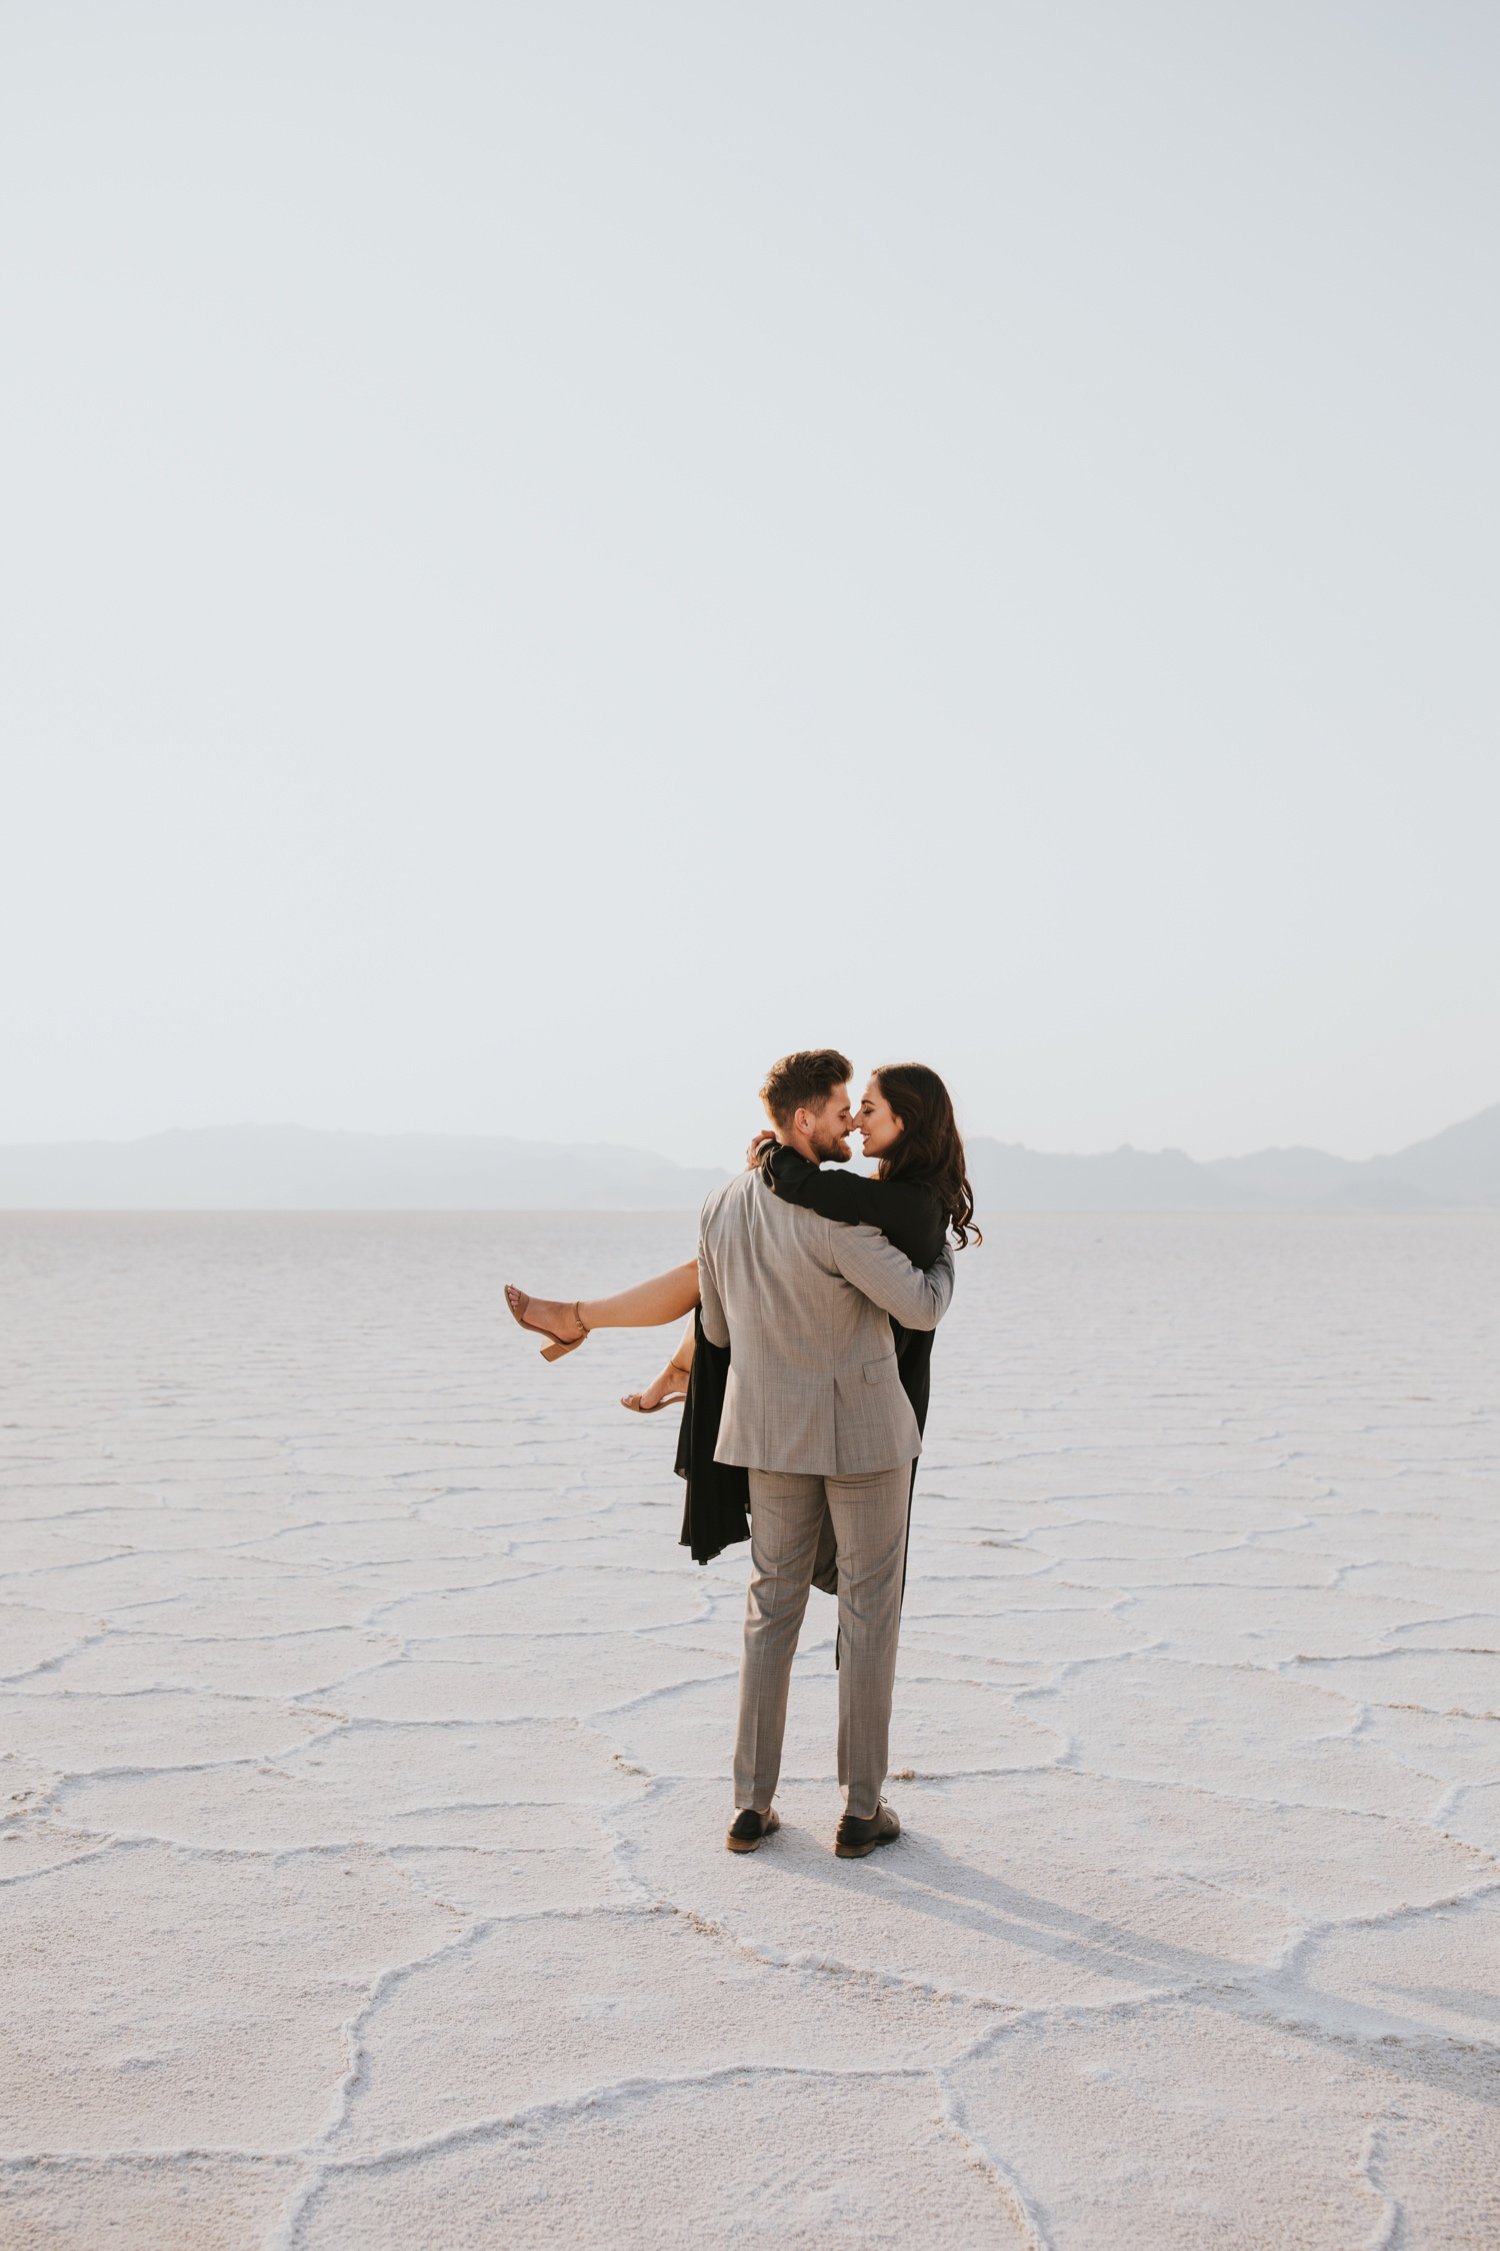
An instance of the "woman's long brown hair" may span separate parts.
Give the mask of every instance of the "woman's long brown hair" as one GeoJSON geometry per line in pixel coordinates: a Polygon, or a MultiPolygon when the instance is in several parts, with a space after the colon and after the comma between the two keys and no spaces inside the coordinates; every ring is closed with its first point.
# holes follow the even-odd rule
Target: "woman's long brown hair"
{"type": "Polygon", "coordinates": [[[984,1240],[974,1221],[974,1201],[966,1167],[965,1151],[949,1095],[942,1079],[928,1067],[913,1062],[877,1068],[872,1075],[883,1098],[902,1123],[902,1133],[894,1148],[878,1162],[878,1179],[921,1179],[933,1187],[941,1201],[945,1218],[959,1248],[984,1240]]]}

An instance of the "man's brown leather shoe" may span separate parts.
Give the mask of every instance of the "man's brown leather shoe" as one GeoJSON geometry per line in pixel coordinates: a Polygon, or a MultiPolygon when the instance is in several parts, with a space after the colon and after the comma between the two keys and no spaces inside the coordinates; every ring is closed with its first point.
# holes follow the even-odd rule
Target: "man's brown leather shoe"
{"type": "Polygon", "coordinates": [[[845,1814],[837,1827],[834,1849],[837,1857],[864,1857],[877,1847],[894,1841],[902,1833],[899,1818],[883,1800],[872,1818],[863,1819],[845,1814]]]}
{"type": "Polygon", "coordinates": [[[777,1830],[780,1825],[779,1816],[772,1808],[763,1813],[749,1807],[738,1812],[726,1835],[726,1846],[731,1852],[744,1853],[756,1850],[763,1839],[777,1830]]]}

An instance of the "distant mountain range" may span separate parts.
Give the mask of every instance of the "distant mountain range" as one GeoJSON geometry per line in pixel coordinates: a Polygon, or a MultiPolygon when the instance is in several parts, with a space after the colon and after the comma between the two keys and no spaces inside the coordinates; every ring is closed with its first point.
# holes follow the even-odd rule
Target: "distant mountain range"
{"type": "MultiPolygon", "coordinates": [[[[165,1132],[129,1142],[85,1142],[0,1146],[0,1209],[533,1209],[694,1210],[726,1173],[685,1167],[649,1153],[602,1144],[567,1145],[487,1137],[326,1132],[289,1125],[243,1126],[165,1132]]],[[[1370,1211],[1500,1208],[1500,1103],[1390,1157],[1354,1162],[1304,1147],[1199,1163],[1180,1151],[1144,1152],[1128,1147],[1097,1155],[1048,1154],[977,1135],[967,1145],[980,1210],[1049,1211],[1299,1210],[1370,1211]]]]}
{"type": "Polygon", "coordinates": [[[982,1137],[968,1143],[971,1174],[979,1207],[995,1210],[1307,1210],[1374,1211],[1500,1207],[1500,1103],[1470,1119],[1389,1156],[1355,1162],[1305,1147],[1262,1150],[1251,1155],[1198,1162],[1180,1151],[1142,1152],[1127,1146],[1107,1154],[1081,1156],[1044,1154],[982,1137]]]}
{"type": "Polygon", "coordinates": [[[724,1173],[686,1168],[651,1154],[607,1145],[570,1145],[486,1137],[322,1131],[286,1124],[167,1131],[129,1142],[82,1142],[0,1146],[0,1209],[695,1209],[724,1173]]]}

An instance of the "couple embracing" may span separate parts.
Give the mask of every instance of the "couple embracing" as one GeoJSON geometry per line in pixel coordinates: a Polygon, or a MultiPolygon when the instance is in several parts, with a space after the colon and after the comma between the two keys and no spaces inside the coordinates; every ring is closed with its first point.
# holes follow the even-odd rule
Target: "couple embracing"
{"type": "Polygon", "coordinates": [[[928,1401],[932,1334],[951,1301],[955,1269],[948,1241],[980,1240],[954,1111],[942,1081],[923,1065],[890,1066],[873,1073],[856,1114],[850,1103],[850,1060],[827,1048],[790,1054],[773,1066],[760,1093],[772,1126],[752,1144],[748,1169],[709,1197],[701,1213],[698,1260],[608,1299],[567,1303],[505,1291],[514,1318],[549,1337],[546,1358],[573,1350],[594,1327],[652,1325],[691,1312],[690,1326],[661,1378],[623,1403],[639,1412],[686,1401],[678,1466],[689,1482],[685,1538],[701,1561],[748,1526],[751,1547],[734,1763],[735,1816],[725,1839],[730,1851],[751,1852],[780,1825],[774,1805],[794,1653],[811,1585],[836,1587],[839,1611],[838,1775],[846,1800],[833,1845],[838,1857],[862,1857],[901,1834],[898,1816],[882,1801],[914,1472],[928,1401]],[[852,1131],[879,1166],[874,1180],[821,1169],[848,1163],[852,1131]]]}

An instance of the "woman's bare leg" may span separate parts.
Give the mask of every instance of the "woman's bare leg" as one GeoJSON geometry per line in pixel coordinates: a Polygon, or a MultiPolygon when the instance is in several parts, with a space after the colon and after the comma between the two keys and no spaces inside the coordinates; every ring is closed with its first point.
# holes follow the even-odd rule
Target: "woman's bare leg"
{"type": "Polygon", "coordinates": [[[623,1395],[621,1404],[632,1411],[649,1413],[685,1397],[695,1349],[695,1322],[690,1316],[671,1359],[644,1392],[623,1395]]]}
{"type": "Polygon", "coordinates": [[[697,1262],[693,1260],[606,1298],[578,1301],[578,1313],[586,1328],[615,1327],[633,1328],[662,1325],[690,1314],[699,1302],[697,1262]]]}
{"type": "Polygon", "coordinates": [[[579,1342],[595,1327],[641,1327],[661,1325],[681,1318],[698,1305],[697,1261],[690,1261],[663,1274],[608,1297],[595,1300],[557,1301],[530,1296],[512,1284],[505,1285],[505,1294],[513,1315],[522,1325],[550,1336],[568,1347],[579,1342]]]}

